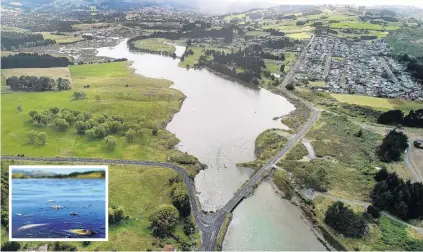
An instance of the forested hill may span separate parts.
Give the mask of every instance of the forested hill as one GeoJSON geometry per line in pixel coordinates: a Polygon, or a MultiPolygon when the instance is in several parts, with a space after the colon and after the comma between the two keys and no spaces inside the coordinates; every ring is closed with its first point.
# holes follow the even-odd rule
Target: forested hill
{"type": "Polygon", "coordinates": [[[105,177],[105,171],[103,171],[99,170],[99,171],[75,172],[68,174],[61,174],[47,173],[43,175],[34,175],[31,173],[25,173],[15,172],[12,174],[12,178],[19,179],[40,178],[64,179],[104,179],[105,177]]]}

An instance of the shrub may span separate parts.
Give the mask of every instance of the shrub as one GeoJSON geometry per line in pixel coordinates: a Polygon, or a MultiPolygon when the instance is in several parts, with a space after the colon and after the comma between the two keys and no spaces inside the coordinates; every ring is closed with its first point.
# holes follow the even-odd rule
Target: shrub
{"type": "Polygon", "coordinates": [[[112,136],[108,136],[103,140],[106,142],[108,150],[109,149],[110,150],[114,150],[116,149],[117,143],[116,139],[112,136]]]}
{"type": "Polygon", "coordinates": [[[388,162],[395,161],[399,161],[401,157],[401,155],[408,147],[408,137],[402,132],[395,130],[391,130],[385,137],[383,140],[382,144],[378,147],[377,151],[377,155],[378,155],[381,161],[388,162]]]}
{"type": "Polygon", "coordinates": [[[38,133],[36,131],[32,130],[28,132],[27,133],[27,140],[29,144],[35,144],[37,136],[38,133]]]}
{"type": "Polygon", "coordinates": [[[125,134],[125,136],[128,142],[132,142],[134,138],[136,133],[134,129],[129,129],[125,134]]]}
{"type": "Polygon", "coordinates": [[[66,131],[69,127],[69,123],[64,119],[57,118],[54,120],[54,124],[58,130],[62,131],[66,131]]]}
{"type": "Polygon", "coordinates": [[[124,210],[122,206],[118,206],[120,207],[109,207],[108,210],[108,218],[109,224],[114,224],[119,222],[124,219],[125,219],[124,212],[124,210]]]}
{"type": "Polygon", "coordinates": [[[185,187],[185,184],[181,183],[175,183],[170,194],[172,200],[172,204],[176,207],[181,215],[181,216],[185,217],[190,215],[191,211],[189,198],[188,193],[185,187]]]}
{"type": "Polygon", "coordinates": [[[290,91],[292,91],[296,88],[295,87],[293,83],[290,83],[286,85],[286,89],[290,91]]]}
{"type": "Polygon", "coordinates": [[[74,245],[64,242],[55,242],[53,246],[53,250],[56,251],[77,251],[77,247],[74,245]]]}

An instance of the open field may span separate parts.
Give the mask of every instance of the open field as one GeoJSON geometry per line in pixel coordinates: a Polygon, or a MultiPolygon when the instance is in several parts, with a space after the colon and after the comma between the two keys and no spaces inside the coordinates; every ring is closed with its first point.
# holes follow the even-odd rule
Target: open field
{"type": "Polygon", "coordinates": [[[353,104],[364,106],[369,106],[381,110],[385,110],[398,109],[406,111],[420,109],[423,107],[423,102],[418,102],[406,100],[394,99],[384,98],[380,98],[368,96],[353,95],[345,94],[331,94],[331,96],[338,100],[338,101],[353,104]]]}
{"type": "Polygon", "coordinates": [[[365,22],[359,21],[342,21],[338,23],[334,23],[330,24],[330,27],[335,29],[344,28],[363,29],[368,30],[382,31],[385,30],[395,30],[401,28],[398,26],[392,25],[384,26],[377,24],[373,24],[365,22]]]}
{"type": "Polygon", "coordinates": [[[134,45],[136,48],[145,49],[156,51],[161,51],[170,53],[174,53],[176,49],[173,45],[168,44],[166,39],[156,38],[149,38],[151,39],[146,39],[134,41],[134,45]]]}
{"type": "Polygon", "coordinates": [[[72,82],[71,75],[68,67],[58,67],[54,68],[22,68],[8,69],[4,69],[2,70],[2,74],[7,78],[11,77],[12,76],[17,76],[18,78],[23,75],[41,77],[49,77],[54,79],[61,78],[67,79],[72,82]]]}
{"type": "Polygon", "coordinates": [[[312,35],[311,33],[307,32],[302,32],[298,33],[295,33],[287,34],[287,38],[288,37],[295,39],[310,39],[312,35]]]}
{"type": "Polygon", "coordinates": [[[42,36],[43,34],[44,39],[50,39],[55,40],[57,44],[67,44],[74,43],[85,40],[84,38],[80,37],[75,37],[74,35],[70,34],[61,35],[53,34],[49,32],[41,32],[42,36]]]}
{"type": "MultiPolygon", "coordinates": [[[[417,251],[423,249],[423,240],[414,238],[412,232],[410,232],[406,226],[387,217],[382,216],[375,222],[369,222],[369,233],[362,238],[357,238],[357,239],[345,237],[336,232],[324,223],[324,218],[326,210],[334,201],[330,199],[319,196],[314,199],[314,208],[318,222],[333,234],[334,234],[337,239],[347,246],[349,250],[375,251],[403,250],[408,251],[412,250],[417,251]]],[[[345,204],[355,212],[359,213],[364,211],[363,207],[355,205],[345,204]]]]}
{"type": "Polygon", "coordinates": [[[24,154],[28,156],[72,156],[123,159],[137,159],[157,161],[166,161],[170,151],[169,148],[179,141],[163,128],[171,116],[178,111],[183,99],[183,94],[176,90],[167,88],[171,85],[170,81],[155,79],[134,75],[127,68],[127,62],[115,62],[115,63],[81,65],[70,67],[73,84],[73,89],[68,91],[54,92],[15,92],[2,95],[2,154],[7,155],[24,154]],[[30,110],[44,111],[55,106],[59,108],[77,109],[83,112],[91,112],[92,116],[110,115],[118,115],[124,118],[125,122],[132,122],[141,125],[142,137],[138,137],[131,143],[127,142],[123,134],[113,134],[117,141],[117,148],[113,151],[108,150],[103,140],[99,138],[91,139],[86,136],[78,134],[73,124],[66,132],[57,131],[53,125],[44,126],[33,123],[28,114],[30,110]],[[47,143],[43,146],[27,144],[26,135],[29,130],[47,132],[47,143]],[[74,100],[71,95],[76,91],[84,91],[88,96],[84,99],[74,100]],[[158,135],[153,137],[152,132],[153,127],[158,127],[158,135]],[[15,107],[22,105],[24,111],[19,113],[15,107]],[[83,88],[84,85],[90,85],[90,88],[83,88]]]}
{"type": "Polygon", "coordinates": [[[205,48],[203,47],[197,47],[193,46],[195,47],[189,47],[194,53],[194,54],[186,56],[184,59],[184,61],[180,61],[178,65],[178,66],[182,67],[186,67],[188,65],[193,68],[194,64],[197,64],[200,57],[203,53],[205,50],[205,48]]]}
{"type": "Polygon", "coordinates": [[[325,87],[326,85],[325,81],[311,81],[308,83],[312,86],[319,87],[325,87]]]}
{"type": "MultiPolygon", "coordinates": [[[[172,238],[159,239],[154,237],[151,232],[149,217],[161,204],[172,204],[170,196],[170,192],[172,188],[169,184],[169,179],[174,178],[179,174],[169,169],[149,167],[118,165],[109,165],[109,207],[115,206],[116,207],[121,206],[124,210],[124,215],[130,217],[119,224],[113,224],[109,226],[109,242],[91,242],[87,245],[84,245],[80,242],[68,242],[68,244],[74,245],[80,250],[106,250],[110,251],[115,250],[123,251],[142,250],[147,250],[160,251],[167,242],[174,244],[181,251],[181,244],[172,238]]],[[[183,222],[181,218],[180,224],[175,229],[174,234],[186,240],[198,241],[200,234],[195,234],[189,238],[183,232],[183,222]]],[[[46,244],[46,242],[20,242],[21,246],[28,249],[46,244]]],[[[2,224],[2,242],[7,241],[5,237],[7,234],[2,224]]],[[[2,162],[2,169],[8,169],[9,162],[2,162]]],[[[22,164],[38,164],[30,162],[22,162],[22,164]]]]}
{"type": "Polygon", "coordinates": [[[72,25],[72,28],[76,30],[87,30],[99,28],[104,27],[110,26],[112,24],[108,23],[104,23],[100,22],[101,23],[88,23],[76,24],[72,25]]]}
{"type": "Polygon", "coordinates": [[[259,31],[247,31],[245,35],[248,36],[259,36],[257,37],[264,36],[269,36],[270,34],[269,32],[259,31]]]}

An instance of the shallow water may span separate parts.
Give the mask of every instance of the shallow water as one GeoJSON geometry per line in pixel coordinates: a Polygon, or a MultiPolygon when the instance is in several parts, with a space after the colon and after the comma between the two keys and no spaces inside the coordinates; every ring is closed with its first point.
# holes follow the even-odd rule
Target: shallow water
{"type": "Polygon", "coordinates": [[[78,236],[65,230],[81,228],[93,230],[96,234],[88,238],[105,238],[105,179],[12,179],[12,238],[78,238],[78,236]],[[47,224],[23,230],[19,230],[19,228],[31,224],[47,224]],[[51,207],[56,205],[64,207],[57,210],[51,207]],[[78,216],[70,216],[72,212],[78,213],[78,216]]]}
{"type": "MultiPolygon", "coordinates": [[[[186,69],[178,67],[179,60],[155,55],[129,52],[125,40],[114,48],[101,48],[97,51],[99,56],[106,56],[114,58],[126,58],[133,62],[132,66],[136,73],[155,78],[162,78],[170,80],[174,83],[171,87],[182,91],[186,97],[181,109],[167,126],[167,130],[175,134],[180,141],[176,148],[197,157],[207,168],[199,173],[195,178],[195,185],[203,210],[216,210],[225,204],[248,178],[252,173],[251,169],[236,167],[237,163],[255,160],[254,143],[258,135],[268,128],[287,128],[279,121],[272,118],[283,116],[294,110],[294,106],[283,97],[274,94],[264,89],[248,86],[223,78],[204,69],[200,70],[186,69]]],[[[236,221],[232,223],[224,244],[224,249],[247,250],[254,248],[258,250],[281,250],[293,248],[292,243],[305,248],[303,244],[309,244],[315,250],[321,250],[322,246],[314,236],[309,228],[304,225],[304,221],[299,218],[299,212],[295,213],[290,202],[282,199],[272,190],[268,190],[268,185],[264,183],[258,187],[256,194],[243,202],[236,208],[234,220],[242,218],[246,221],[236,221]],[[288,220],[292,223],[298,222],[298,228],[289,236],[280,236],[280,234],[287,234],[293,230],[290,226],[283,226],[288,220]],[[261,221],[274,222],[275,226],[263,225],[258,225],[261,221]],[[294,236],[306,237],[309,241],[290,239],[294,236]],[[251,231],[254,227],[258,229],[254,233],[255,239],[250,239],[251,231]],[[268,236],[279,240],[272,243],[268,243],[268,236]]],[[[176,46],[178,52],[184,51],[184,47],[176,46]]]]}

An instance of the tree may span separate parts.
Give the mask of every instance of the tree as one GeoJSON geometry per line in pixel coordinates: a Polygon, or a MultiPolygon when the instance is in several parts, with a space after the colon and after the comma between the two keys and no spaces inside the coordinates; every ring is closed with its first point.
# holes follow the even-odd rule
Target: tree
{"type": "Polygon", "coordinates": [[[296,88],[295,87],[293,83],[288,83],[286,86],[286,88],[287,90],[292,91],[296,88]]]}
{"type": "Polygon", "coordinates": [[[8,86],[13,90],[19,90],[20,88],[20,84],[19,80],[17,76],[13,76],[6,79],[6,86],[8,86]]]}
{"type": "Polygon", "coordinates": [[[20,103],[17,107],[17,111],[20,112],[24,111],[23,110],[23,108],[21,104],[20,103]]]}
{"type": "Polygon", "coordinates": [[[151,216],[150,218],[152,231],[154,235],[160,237],[164,237],[172,232],[178,222],[179,216],[178,210],[173,206],[169,205],[160,205],[157,209],[151,216]]]}
{"type": "Polygon", "coordinates": [[[378,171],[375,175],[374,177],[375,181],[379,182],[383,180],[386,180],[388,178],[389,174],[389,173],[385,167],[384,167],[378,171]]]}
{"type": "Polygon", "coordinates": [[[30,117],[34,120],[34,118],[37,114],[38,116],[38,111],[34,110],[33,110],[29,112],[30,117]]]}
{"type": "Polygon", "coordinates": [[[378,123],[383,124],[389,124],[387,125],[396,124],[402,124],[404,116],[403,112],[400,110],[391,110],[381,114],[377,120],[378,123]]]}
{"type": "Polygon", "coordinates": [[[375,207],[372,205],[371,205],[367,207],[367,212],[374,218],[379,218],[380,216],[380,209],[376,207],[375,207]]]}
{"type": "Polygon", "coordinates": [[[117,223],[124,219],[125,218],[124,214],[124,210],[122,206],[118,206],[120,207],[109,207],[108,210],[108,220],[109,224],[112,224],[117,223]]]}
{"type": "Polygon", "coordinates": [[[119,121],[113,121],[109,123],[109,127],[111,132],[113,133],[117,133],[121,128],[122,125],[121,124],[119,121]]]}
{"type": "Polygon", "coordinates": [[[156,127],[152,129],[152,134],[153,136],[157,136],[158,134],[158,130],[156,127]]]}
{"type": "Polygon", "coordinates": [[[280,72],[284,73],[285,71],[285,64],[281,64],[280,68],[280,72]]]}
{"type": "Polygon", "coordinates": [[[360,130],[354,135],[357,137],[361,138],[363,135],[363,133],[362,129],[358,129],[360,130]]]}
{"type": "Polygon", "coordinates": [[[183,183],[176,183],[173,187],[171,192],[170,195],[172,200],[172,204],[176,207],[181,215],[181,216],[185,217],[190,215],[191,211],[189,198],[188,193],[183,183]]]}
{"type": "Polygon", "coordinates": [[[104,138],[105,143],[106,141],[107,147],[108,149],[113,151],[114,150],[116,149],[117,143],[116,139],[112,136],[108,136],[104,138]]]}
{"type": "Polygon", "coordinates": [[[45,132],[39,132],[37,137],[39,142],[40,142],[41,145],[45,145],[45,144],[47,140],[47,133],[45,132]]]}
{"type": "Polygon", "coordinates": [[[69,124],[65,119],[57,118],[54,120],[54,124],[58,130],[62,131],[66,131],[69,127],[69,124]]]}
{"type": "Polygon", "coordinates": [[[58,114],[59,112],[59,108],[57,107],[52,107],[54,108],[50,108],[49,111],[53,114],[58,114]]]}
{"type": "Polygon", "coordinates": [[[132,128],[128,130],[125,134],[125,136],[128,142],[132,142],[136,133],[134,129],[132,129],[132,128]]]}
{"type": "Polygon", "coordinates": [[[326,224],[327,224],[337,231],[349,237],[358,238],[363,237],[367,233],[368,229],[367,223],[363,216],[355,214],[352,210],[344,206],[344,202],[337,201],[332,204],[326,211],[324,220],[326,224]]]}
{"type": "Polygon", "coordinates": [[[56,82],[57,82],[57,87],[59,91],[72,89],[70,87],[70,81],[67,79],[58,78],[56,82]]]}
{"type": "Polygon", "coordinates": [[[190,235],[194,234],[195,230],[195,226],[191,218],[187,217],[189,218],[185,218],[184,225],[184,231],[185,235],[189,236],[190,235]]]}
{"type": "Polygon", "coordinates": [[[27,133],[27,140],[29,144],[35,144],[38,133],[36,131],[32,130],[28,132],[27,133]]]}
{"type": "Polygon", "coordinates": [[[408,138],[403,132],[395,130],[392,130],[387,134],[383,140],[382,144],[378,147],[377,151],[377,155],[378,155],[380,160],[385,162],[398,161],[400,160],[401,156],[401,155],[408,147],[408,138]]]}

